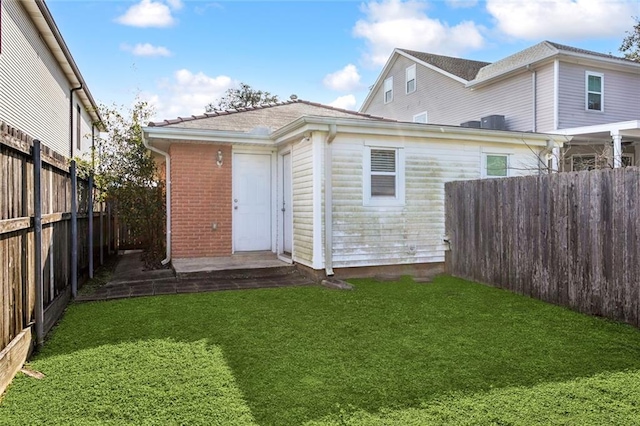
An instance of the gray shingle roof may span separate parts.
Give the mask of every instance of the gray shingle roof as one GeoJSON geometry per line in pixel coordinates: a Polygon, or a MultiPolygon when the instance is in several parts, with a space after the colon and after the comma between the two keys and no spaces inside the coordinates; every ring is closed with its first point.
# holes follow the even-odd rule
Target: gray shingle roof
{"type": "Polygon", "coordinates": [[[432,54],[424,52],[420,52],[406,49],[398,49],[424,62],[428,63],[449,73],[468,81],[473,80],[480,69],[490,64],[489,62],[485,62],[465,59],[445,56],[432,54]]]}
{"type": "Polygon", "coordinates": [[[244,132],[258,134],[268,134],[303,116],[315,116],[390,121],[384,118],[333,107],[298,99],[287,101],[231,110],[214,112],[196,116],[187,117],[148,123],[149,127],[172,127],[224,131],[244,132]]]}
{"type": "Polygon", "coordinates": [[[628,62],[635,63],[634,61],[621,57],[609,54],[602,53],[574,47],[561,44],[549,41],[546,41],[542,43],[546,43],[561,51],[565,51],[584,54],[594,56],[623,61],[624,62],[628,62]]]}

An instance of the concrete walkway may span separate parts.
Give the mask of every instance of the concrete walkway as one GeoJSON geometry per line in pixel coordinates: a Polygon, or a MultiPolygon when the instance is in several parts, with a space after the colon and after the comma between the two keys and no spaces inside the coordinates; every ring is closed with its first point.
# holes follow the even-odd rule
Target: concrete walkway
{"type": "Polygon", "coordinates": [[[235,255],[228,258],[205,258],[186,261],[177,261],[173,269],[153,270],[144,270],[140,251],[128,251],[122,254],[109,282],[91,293],[82,294],[74,300],[79,301],[91,301],[171,294],[205,292],[227,290],[266,288],[316,285],[316,283],[300,274],[293,266],[264,253],[235,255]]]}

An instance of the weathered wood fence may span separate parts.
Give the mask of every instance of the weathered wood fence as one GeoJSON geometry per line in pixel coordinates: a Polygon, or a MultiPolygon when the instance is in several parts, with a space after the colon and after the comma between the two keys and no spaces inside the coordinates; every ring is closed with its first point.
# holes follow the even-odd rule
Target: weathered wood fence
{"type": "Polygon", "coordinates": [[[74,292],[93,271],[93,264],[101,263],[108,254],[116,249],[115,220],[104,203],[94,202],[94,193],[88,181],[74,177],[75,167],[70,168],[64,157],[35,142],[25,134],[0,122],[0,361],[0,394],[25,360],[32,347],[33,333],[38,344],[59,318],[74,292]],[[76,245],[72,241],[72,235],[76,235],[76,245]]]}
{"type": "Polygon", "coordinates": [[[590,314],[603,316],[640,326],[639,304],[640,272],[640,168],[624,168],[501,179],[451,182],[445,185],[446,227],[450,242],[447,264],[448,271],[454,275],[486,283],[590,314]]]}

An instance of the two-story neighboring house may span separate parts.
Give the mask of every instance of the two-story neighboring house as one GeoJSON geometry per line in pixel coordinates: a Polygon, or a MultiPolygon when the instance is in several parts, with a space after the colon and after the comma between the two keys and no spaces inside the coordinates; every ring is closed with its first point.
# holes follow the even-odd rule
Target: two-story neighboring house
{"type": "Polygon", "coordinates": [[[90,152],[97,129],[93,124],[101,121],[96,104],[83,78],[44,1],[40,0],[0,0],[0,121],[37,139],[55,151],[67,157],[77,156],[90,152]]]}
{"type": "Polygon", "coordinates": [[[636,154],[640,139],[640,63],[612,56],[545,41],[493,63],[475,61],[401,49],[395,49],[361,107],[360,112],[406,121],[528,132],[563,134],[573,136],[572,143],[561,152],[558,148],[550,159],[551,166],[564,170],[576,170],[593,167],[598,163],[607,163],[615,167],[632,164],[640,164],[640,148],[636,154]]]}

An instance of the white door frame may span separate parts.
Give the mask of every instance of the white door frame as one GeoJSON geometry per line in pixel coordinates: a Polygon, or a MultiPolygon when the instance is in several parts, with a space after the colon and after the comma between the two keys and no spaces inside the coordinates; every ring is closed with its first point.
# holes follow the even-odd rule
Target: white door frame
{"type": "Polygon", "coordinates": [[[277,250],[278,256],[282,261],[292,262],[294,249],[293,232],[293,163],[292,150],[289,148],[278,153],[278,186],[277,215],[277,227],[278,231],[277,242],[278,249],[277,250]],[[285,225],[284,216],[282,211],[282,207],[284,202],[284,191],[288,191],[289,205],[285,207],[292,213],[291,218],[291,223],[289,223],[288,230],[284,229],[285,225]],[[284,188],[284,156],[289,155],[290,162],[289,179],[289,188],[284,188]],[[284,249],[284,236],[286,232],[291,238],[291,254],[285,254],[284,249]]]}
{"type": "MultiPolygon", "coordinates": [[[[270,189],[271,211],[271,252],[276,253],[277,231],[277,214],[274,214],[277,206],[277,163],[277,154],[272,148],[266,147],[253,147],[249,148],[245,146],[238,146],[232,145],[232,159],[237,154],[267,154],[271,156],[271,185],[270,189]]],[[[236,224],[233,219],[234,215],[233,211],[234,207],[233,197],[235,196],[235,183],[233,179],[235,175],[234,166],[235,161],[232,160],[232,198],[231,202],[232,226],[232,253],[236,252],[235,242],[236,224]]]]}

